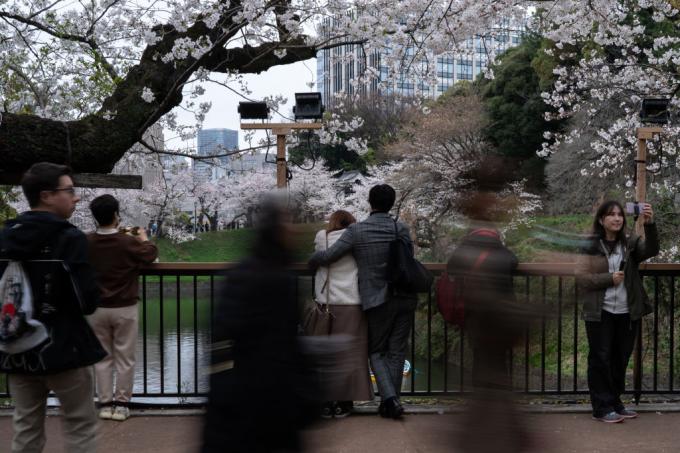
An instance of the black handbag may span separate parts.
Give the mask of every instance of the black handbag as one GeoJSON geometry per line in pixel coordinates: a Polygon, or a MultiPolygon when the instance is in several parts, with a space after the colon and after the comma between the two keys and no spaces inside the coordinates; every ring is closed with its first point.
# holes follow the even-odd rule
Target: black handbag
{"type": "Polygon", "coordinates": [[[394,220],[395,239],[390,244],[388,274],[388,279],[393,290],[409,293],[414,293],[429,292],[433,282],[433,276],[414,256],[411,248],[408,242],[399,237],[396,220],[394,220]]]}

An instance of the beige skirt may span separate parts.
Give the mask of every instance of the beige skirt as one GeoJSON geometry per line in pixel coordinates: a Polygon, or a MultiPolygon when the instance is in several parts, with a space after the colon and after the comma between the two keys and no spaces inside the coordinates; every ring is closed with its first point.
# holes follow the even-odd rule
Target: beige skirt
{"type": "MultiPolygon", "coordinates": [[[[325,401],[365,401],[373,399],[373,392],[369,372],[367,322],[363,311],[360,305],[328,305],[332,316],[330,335],[343,335],[348,337],[348,346],[335,355],[331,364],[318,371],[325,401]]],[[[323,323],[309,326],[310,328],[305,335],[320,336],[328,334],[327,326],[323,323]]]]}

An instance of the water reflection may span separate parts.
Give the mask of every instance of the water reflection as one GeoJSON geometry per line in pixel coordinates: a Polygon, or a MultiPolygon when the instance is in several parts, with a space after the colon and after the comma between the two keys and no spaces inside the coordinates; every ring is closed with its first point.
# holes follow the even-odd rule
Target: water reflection
{"type": "Polygon", "coordinates": [[[208,377],[205,370],[209,363],[209,359],[207,347],[210,340],[209,329],[200,330],[194,335],[194,329],[180,329],[179,336],[176,328],[164,329],[163,342],[163,376],[161,376],[161,340],[159,332],[154,332],[147,336],[146,344],[147,352],[145,365],[143,358],[144,342],[141,334],[137,344],[137,364],[135,372],[134,392],[155,394],[166,393],[204,393],[208,391],[208,377]]]}

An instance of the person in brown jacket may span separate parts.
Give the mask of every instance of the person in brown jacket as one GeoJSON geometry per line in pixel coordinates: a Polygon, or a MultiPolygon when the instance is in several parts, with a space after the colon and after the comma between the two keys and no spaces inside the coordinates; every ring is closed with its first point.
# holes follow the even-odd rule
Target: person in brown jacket
{"type": "Polygon", "coordinates": [[[119,204],[115,197],[105,194],[94,199],[89,206],[99,228],[93,233],[88,234],[90,264],[95,268],[98,283],[101,293],[100,307],[89,318],[91,326],[109,356],[95,365],[98,398],[100,403],[99,418],[123,421],[129,417],[128,405],[131,398],[134,377],[135,351],[138,333],[138,281],[140,266],[154,262],[159,253],[155,245],[149,241],[143,228],[136,228],[129,234],[118,229],[120,223],[119,204]],[[114,369],[116,374],[116,389],[114,395],[113,380],[114,369]]]}

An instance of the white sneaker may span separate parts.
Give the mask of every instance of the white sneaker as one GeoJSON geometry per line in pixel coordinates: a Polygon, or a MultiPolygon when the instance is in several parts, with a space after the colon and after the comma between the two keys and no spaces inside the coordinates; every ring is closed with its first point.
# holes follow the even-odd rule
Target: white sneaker
{"type": "Polygon", "coordinates": [[[100,419],[108,420],[112,419],[113,413],[114,410],[112,406],[108,405],[109,406],[104,406],[100,408],[99,413],[98,415],[100,419]]]}
{"type": "Polygon", "coordinates": [[[117,421],[124,421],[128,419],[130,415],[129,408],[124,406],[115,406],[111,419],[117,421]]]}

